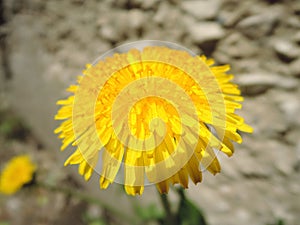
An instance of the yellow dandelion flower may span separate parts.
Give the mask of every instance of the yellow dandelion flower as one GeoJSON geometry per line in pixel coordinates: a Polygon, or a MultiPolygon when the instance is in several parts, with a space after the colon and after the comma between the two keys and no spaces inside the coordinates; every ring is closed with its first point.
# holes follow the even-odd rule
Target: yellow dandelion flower
{"type": "Polygon", "coordinates": [[[36,167],[31,161],[28,155],[21,155],[15,157],[10,160],[4,168],[1,174],[0,175],[0,193],[6,194],[7,195],[11,195],[15,193],[20,189],[26,184],[30,183],[32,181],[36,167]]]}
{"type": "Polygon", "coordinates": [[[70,144],[77,147],[74,153],[66,160],[65,165],[72,164],[79,164],[79,173],[88,181],[94,170],[100,174],[100,188],[106,188],[114,181],[124,184],[126,192],[131,195],[142,194],[146,183],[155,184],[161,193],[167,193],[171,184],[179,183],[187,189],[189,177],[195,184],[202,180],[202,171],[206,169],[214,174],[220,172],[220,166],[215,154],[219,151],[231,156],[234,149],[232,142],[242,143],[239,131],[252,132],[252,128],[244,123],[243,118],[235,114],[235,110],[241,108],[242,97],[236,84],[232,84],[233,75],[227,73],[229,66],[214,66],[214,61],[205,57],[192,55],[186,51],[162,46],[150,46],[142,49],[132,49],[124,53],[115,54],[87,67],[83,72],[83,76],[78,76],[78,85],[71,85],[67,90],[74,94],[64,100],[59,100],[57,104],[62,105],[55,117],[56,120],[65,120],[55,131],[63,141],[61,150],[65,149],[70,144]]]}

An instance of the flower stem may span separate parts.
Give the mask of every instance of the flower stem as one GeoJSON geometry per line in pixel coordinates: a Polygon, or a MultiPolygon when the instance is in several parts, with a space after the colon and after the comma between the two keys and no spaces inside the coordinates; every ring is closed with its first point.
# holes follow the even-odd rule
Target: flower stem
{"type": "Polygon", "coordinates": [[[91,204],[93,204],[97,205],[111,213],[112,215],[116,215],[116,217],[123,219],[129,223],[127,224],[136,224],[137,220],[112,207],[96,198],[95,198],[83,193],[67,187],[60,187],[44,183],[38,182],[40,183],[36,183],[36,186],[39,187],[46,189],[53,192],[60,192],[71,196],[91,204]]]}
{"type": "Polygon", "coordinates": [[[168,196],[165,194],[160,194],[159,192],[159,194],[161,201],[162,204],[166,214],[166,218],[165,219],[166,225],[176,225],[177,223],[176,216],[172,213],[170,203],[168,199],[168,196]]]}

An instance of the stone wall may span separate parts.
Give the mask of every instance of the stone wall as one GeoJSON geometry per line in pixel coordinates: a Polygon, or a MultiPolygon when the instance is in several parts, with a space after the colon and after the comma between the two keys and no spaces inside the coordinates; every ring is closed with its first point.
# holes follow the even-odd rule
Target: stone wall
{"type": "MultiPolygon", "coordinates": [[[[57,155],[57,167],[61,167],[62,163],[70,152],[59,153],[60,142],[52,132],[57,125],[53,118],[57,108],[55,101],[66,96],[65,88],[74,81],[84,68],[85,64],[91,62],[106,51],[120,44],[143,39],[155,39],[175,42],[189,48],[197,53],[202,53],[215,58],[219,64],[227,63],[232,65],[232,71],[245,96],[245,105],[241,113],[254,128],[254,134],[244,136],[245,142],[237,148],[235,155],[229,159],[220,155],[223,172],[215,177],[205,174],[203,183],[189,189],[189,196],[202,207],[211,225],[226,224],[236,225],[271,224],[277,219],[283,219],[286,224],[294,225],[300,221],[300,192],[299,174],[300,166],[300,100],[300,1],[284,0],[249,0],[245,1],[233,0],[186,1],[172,0],[167,1],[151,0],[147,1],[135,0],[97,1],[69,0],[65,1],[57,0],[46,1],[40,0],[5,0],[0,21],[1,25],[0,84],[1,101],[5,101],[31,127],[34,134],[53,154],[57,155]]],[[[124,210],[133,211],[127,207],[126,197],[117,196],[112,200],[115,190],[99,191],[97,177],[85,186],[96,196],[112,204],[123,204],[124,210]]],[[[153,198],[154,188],[147,188],[140,201],[148,202],[153,198]]],[[[76,175],[75,168],[70,168],[78,180],[83,180],[76,175]]]]}

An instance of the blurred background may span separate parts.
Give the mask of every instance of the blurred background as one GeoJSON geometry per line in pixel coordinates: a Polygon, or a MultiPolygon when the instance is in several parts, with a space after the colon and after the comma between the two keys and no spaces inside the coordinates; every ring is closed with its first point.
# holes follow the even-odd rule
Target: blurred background
{"type": "MultiPolygon", "coordinates": [[[[199,54],[214,58],[218,64],[230,64],[236,81],[241,88],[245,99],[243,109],[239,112],[254,129],[254,134],[243,135],[244,142],[236,148],[234,156],[230,158],[220,155],[222,172],[216,176],[205,173],[203,182],[195,186],[191,183],[187,194],[190,200],[201,208],[209,225],[300,225],[300,26],[300,0],[294,0],[143,0],[8,0],[0,0],[0,167],[13,156],[27,152],[39,166],[37,178],[53,185],[72,187],[130,215],[141,213],[137,208],[151,210],[160,208],[155,188],[150,186],[146,188],[143,196],[127,197],[119,184],[115,184],[107,190],[99,190],[98,175],[94,175],[91,181],[86,184],[78,174],[76,166],[63,169],[63,162],[71,153],[70,149],[60,154],[60,142],[52,131],[58,124],[53,118],[58,108],[54,103],[59,99],[67,96],[66,88],[73,83],[84,68],[86,63],[90,63],[108,50],[121,44],[137,40],[153,39],[174,42],[184,46],[199,54]]],[[[69,194],[42,189],[21,191],[12,197],[0,196],[0,225],[36,224],[71,224],[75,225],[88,224],[126,224],[118,216],[107,212],[104,208],[73,198],[69,194]]],[[[176,197],[171,195],[171,199],[176,205],[176,197]]]]}

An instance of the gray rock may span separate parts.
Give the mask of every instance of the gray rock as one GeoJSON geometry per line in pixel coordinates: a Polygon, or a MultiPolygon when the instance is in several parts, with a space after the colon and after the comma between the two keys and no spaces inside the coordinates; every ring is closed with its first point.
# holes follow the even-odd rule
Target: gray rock
{"type": "Polygon", "coordinates": [[[213,22],[201,22],[199,23],[191,24],[188,28],[189,34],[191,38],[194,43],[199,44],[212,41],[216,41],[221,39],[225,36],[225,32],[222,27],[218,24],[213,22]]]}
{"type": "Polygon", "coordinates": [[[242,74],[236,77],[236,81],[240,86],[242,90],[245,94],[254,95],[262,93],[273,87],[278,87],[289,90],[297,88],[298,86],[297,80],[296,80],[292,78],[284,77],[277,74],[265,72],[261,72],[259,71],[257,72],[250,73],[244,74],[242,74]]]}
{"type": "MultiPolygon", "coordinates": [[[[236,64],[237,65],[233,64],[234,67],[231,69],[235,69],[237,71],[236,74],[251,73],[253,72],[253,68],[260,68],[260,62],[254,58],[250,57],[252,58],[247,58],[239,60],[240,61],[236,64]]],[[[231,61],[227,62],[230,64],[233,62],[231,61]]]]}
{"type": "Polygon", "coordinates": [[[145,21],[145,13],[143,11],[135,9],[128,11],[128,25],[129,29],[130,29],[135,32],[136,31],[140,29],[144,25],[145,21]]]}
{"type": "Polygon", "coordinates": [[[300,117],[298,116],[300,109],[300,100],[299,102],[300,97],[300,93],[299,91],[291,93],[286,91],[273,90],[269,92],[270,96],[270,99],[274,99],[273,100],[276,104],[285,117],[285,121],[292,127],[299,125],[300,127],[300,117]]]}
{"type": "Polygon", "coordinates": [[[244,157],[239,157],[239,167],[242,173],[249,176],[254,175],[249,178],[255,178],[254,176],[257,175],[256,179],[257,178],[267,178],[263,176],[269,177],[274,176],[274,168],[278,170],[280,174],[287,176],[293,172],[293,166],[297,160],[297,152],[293,148],[282,143],[277,140],[267,139],[269,140],[260,139],[256,139],[248,146],[250,152],[255,152],[256,154],[250,155],[245,152],[244,157]],[[259,157],[255,157],[257,153],[259,157]],[[261,175],[263,177],[258,177],[261,175]]]}
{"type": "Polygon", "coordinates": [[[289,67],[290,63],[287,67],[287,64],[285,63],[278,62],[277,58],[276,61],[272,56],[272,60],[266,60],[271,57],[265,56],[265,60],[263,60],[263,63],[260,63],[259,68],[260,66],[263,70],[268,71],[272,73],[279,74],[286,76],[290,76],[290,69],[289,67]]]}
{"type": "Polygon", "coordinates": [[[170,10],[170,5],[165,1],[160,4],[158,9],[153,18],[153,21],[158,24],[162,24],[167,18],[168,17],[168,13],[170,10]]]}
{"type": "Polygon", "coordinates": [[[300,2],[298,1],[294,1],[292,7],[292,8],[294,12],[294,13],[299,15],[300,13],[300,2]]]}
{"type": "MultiPolygon", "coordinates": [[[[5,72],[3,66],[1,66],[0,69],[0,93],[1,95],[4,90],[6,77],[5,72]]],[[[0,53],[0,65],[3,65],[3,58],[2,60],[3,56],[2,58],[3,53],[1,52],[2,50],[1,48],[0,53]]]]}
{"type": "Polygon", "coordinates": [[[160,5],[159,4],[159,8],[155,14],[153,18],[153,21],[158,24],[164,27],[164,29],[159,29],[162,33],[167,29],[169,29],[182,30],[177,28],[181,26],[181,20],[178,19],[181,18],[181,13],[178,7],[175,7],[166,1],[162,1],[160,5]]]}
{"type": "Polygon", "coordinates": [[[297,161],[297,156],[296,152],[292,149],[282,145],[283,144],[275,143],[273,147],[273,151],[269,155],[271,158],[272,159],[274,168],[275,168],[283,175],[288,176],[293,173],[293,167],[297,161]]]}
{"type": "Polygon", "coordinates": [[[300,161],[300,143],[299,139],[300,135],[300,129],[295,127],[289,131],[285,136],[285,140],[290,144],[297,147],[298,145],[298,156],[297,156],[300,161]]]}
{"type": "Polygon", "coordinates": [[[108,0],[109,3],[112,4],[113,7],[124,8],[134,8],[138,7],[138,9],[141,5],[143,1],[141,0],[116,0],[114,1],[108,0]]]}
{"type": "Polygon", "coordinates": [[[281,10],[277,10],[276,9],[272,10],[267,10],[266,12],[248,17],[242,20],[237,24],[237,28],[244,34],[249,37],[254,39],[263,37],[271,33],[273,30],[281,15],[281,10]]]}
{"type": "Polygon", "coordinates": [[[298,158],[300,161],[300,141],[299,139],[296,145],[297,156],[297,160],[298,158]]]}
{"type": "Polygon", "coordinates": [[[147,9],[152,9],[156,8],[156,7],[158,4],[160,0],[146,0],[148,1],[143,1],[142,4],[141,8],[142,7],[144,9],[149,10],[147,9]]]}
{"type": "Polygon", "coordinates": [[[108,13],[107,18],[109,19],[103,19],[98,20],[97,25],[101,27],[99,31],[99,35],[104,39],[108,41],[113,42],[120,41],[124,36],[126,33],[126,36],[130,36],[132,29],[129,29],[129,25],[130,25],[129,21],[130,17],[128,13],[123,11],[112,11],[110,15],[108,13]]]}
{"type": "MultiPolygon", "coordinates": [[[[237,113],[246,119],[244,120],[253,127],[254,133],[248,136],[252,136],[255,140],[251,139],[250,141],[245,140],[244,146],[252,149],[251,154],[256,155],[260,155],[261,148],[255,148],[254,143],[260,139],[260,138],[264,139],[279,138],[278,135],[288,130],[288,126],[289,126],[285,120],[284,114],[278,108],[275,103],[270,101],[270,97],[266,97],[266,95],[260,95],[253,98],[246,98],[243,104],[243,109],[237,113]]],[[[263,157],[262,160],[266,160],[263,157]]]]}
{"type": "Polygon", "coordinates": [[[187,13],[199,20],[205,20],[212,19],[216,17],[220,6],[220,1],[218,0],[209,0],[202,1],[194,0],[190,0],[188,1],[183,1],[181,5],[182,9],[187,13]]]}
{"type": "Polygon", "coordinates": [[[108,24],[103,26],[102,26],[100,30],[100,34],[103,39],[110,41],[116,41],[118,40],[120,35],[119,35],[118,31],[108,24]]]}
{"type": "Polygon", "coordinates": [[[282,61],[286,62],[290,62],[295,59],[300,55],[300,49],[296,45],[289,41],[285,40],[275,40],[273,44],[273,47],[278,56],[282,61]]]}
{"type": "Polygon", "coordinates": [[[298,16],[294,15],[296,16],[291,16],[286,19],[286,25],[293,28],[299,29],[300,27],[300,18],[299,20],[298,16]]]}
{"type": "Polygon", "coordinates": [[[294,61],[289,65],[289,69],[290,75],[295,76],[293,77],[298,77],[299,79],[300,75],[300,58],[298,58],[298,59],[294,61]]]}
{"type": "Polygon", "coordinates": [[[296,33],[293,37],[293,41],[298,44],[300,44],[300,31],[296,32],[296,33]]]}
{"type": "Polygon", "coordinates": [[[235,153],[235,156],[233,160],[232,158],[231,164],[235,165],[235,170],[236,170],[243,176],[247,178],[265,179],[269,178],[272,174],[272,169],[266,165],[261,165],[261,160],[257,160],[256,156],[251,155],[253,156],[250,155],[251,151],[251,147],[250,150],[248,150],[239,148],[239,151],[235,153]]]}
{"type": "Polygon", "coordinates": [[[252,2],[245,1],[233,2],[227,1],[229,2],[224,1],[222,5],[222,11],[220,11],[220,13],[219,17],[225,27],[232,27],[236,25],[237,23],[248,15],[249,15],[249,11],[251,8],[251,6],[252,2]]]}
{"type": "Polygon", "coordinates": [[[258,53],[259,48],[256,46],[254,42],[252,42],[244,36],[241,34],[236,32],[231,34],[223,40],[222,39],[218,45],[217,51],[222,52],[222,53],[227,55],[232,58],[248,58],[258,53]]]}

